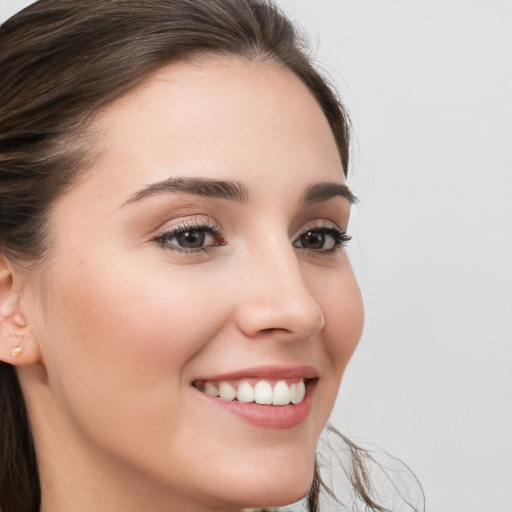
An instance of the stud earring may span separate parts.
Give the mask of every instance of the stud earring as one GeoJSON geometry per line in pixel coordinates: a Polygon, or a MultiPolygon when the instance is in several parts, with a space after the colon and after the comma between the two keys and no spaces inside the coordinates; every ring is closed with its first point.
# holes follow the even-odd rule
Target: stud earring
{"type": "Polygon", "coordinates": [[[11,349],[10,351],[10,355],[14,358],[19,358],[22,353],[24,348],[18,345],[14,345],[11,349]]]}

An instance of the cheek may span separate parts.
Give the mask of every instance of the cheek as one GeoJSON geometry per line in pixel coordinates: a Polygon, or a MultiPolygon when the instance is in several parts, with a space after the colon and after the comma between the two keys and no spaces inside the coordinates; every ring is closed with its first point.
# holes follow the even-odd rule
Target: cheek
{"type": "Polygon", "coordinates": [[[347,258],[335,271],[326,273],[309,282],[309,288],[314,295],[324,315],[325,324],[322,333],[322,350],[324,375],[316,397],[318,425],[317,437],[319,436],[333,408],[339,389],[342,377],[346,367],[356,348],[362,333],[364,317],[363,304],[359,288],[347,258]]]}
{"type": "Polygon", "coordinates": [[[345,289],[343,293],[333,293],[332,297],[326,296],[326,301],[329,303],[325,306],[326,316],[326,325],[328,325],[329,337],[328,350],[336,364],[343,371],[355,350],[362,334],[364,319],[364,311],[360,291],[354,279],[345,289]]]}
{"type": "Polygon", "coordinates": [[[323,280],[319,282],[315,291],[315,295],[324,315],[325,324],[324,331],[325,348],[336,371],[340,373],[340,377],[356,348],[362,333],[364,321],[364,310],[360,290],[348,260],[346,258],[338,273],[328,276],[323,280]]]}
{"type": "Polygon", "coordinates": [[[329,358],[330,378],[325,380],[327,387],[326,394],[329,398],[327,407],[329,413],[325,418],[326,422],[336,399],[344,372],[356,348],[362,334],[364,319],[363,305],[360,291],[350,266],[340,274],[339,279],[330,282],[330,286],[325,287],[325,292],[319,296],[325,320],[324,335],[326,356],[329,358]]]}
{"type": "Polygon", "coordinates": [[[218,302],[208,293],[177,272],[171,276],[167,268],[152,269],[136,267],[129,259],[102,267],[102,258],[93,258],[94,266],[83,261],[68,268],[61,267],[52,283],[51,304],[44,344],[49,379],[55,394],[62,394],[69,407],[85,410],[118,410],[135,408],[147,414],[162,414],[162,402],[180,401],[179,389],[188,383],[184,378],[188,362],[213,338],[223,322],[223,310],[214,307],[218,302]]]}

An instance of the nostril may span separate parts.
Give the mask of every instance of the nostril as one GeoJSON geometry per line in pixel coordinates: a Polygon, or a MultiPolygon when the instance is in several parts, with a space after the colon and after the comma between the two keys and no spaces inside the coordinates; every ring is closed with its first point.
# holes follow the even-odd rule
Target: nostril
{"type": "Polygon", "coordinates": [[[290,329],[282,328],[263,328],[265,329],[261,329],[260,332],[267,333],[283,332],[291,332],[290,329]]]}
{"type": "Polygon", "coordinates": [[[324,317],[323,312],[315,297],[305,285],[300,275],[289,276],[291,270],[287,270],[288,277],[282,275],[281,279],[272,279],[272,287],[266,286],[267,282],[261,279],[254,286],[250,288],[245,296],[241,296],[236,308],[235,320],[240,330],[250,338],[266,337],[270,335],[289,340],[309,338],[322,330],[324,326],[324,317]]]}

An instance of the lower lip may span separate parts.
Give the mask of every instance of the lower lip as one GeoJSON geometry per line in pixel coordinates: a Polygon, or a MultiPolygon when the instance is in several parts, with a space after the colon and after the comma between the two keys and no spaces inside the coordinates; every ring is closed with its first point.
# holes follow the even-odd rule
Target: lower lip
{"type": "Polygon", "coordinates": [[[317,382],[310,382],[307,386],[306,396],[302,402],[298,404],[291,404],[283,406],[267,405],[262,405],[254,403],[246,403],[235,401],[229,401],[223,400],[218,397],[214,397],[198,391],[202,397],[210,403],[229,413],[237,416],[244,421],[255,426],[270,429],[287,429],[295,427],[301,424],[307,417],[311,409],[312,403],[312,394],[317,382]]]}

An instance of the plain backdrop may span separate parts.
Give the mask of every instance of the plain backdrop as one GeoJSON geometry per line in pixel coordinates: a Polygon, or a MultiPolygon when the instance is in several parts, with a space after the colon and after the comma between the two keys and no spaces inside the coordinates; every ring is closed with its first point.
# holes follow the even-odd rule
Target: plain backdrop
{"type": "MultiPolygon", "coordinates": [[[[361,344],[345,375],[332,423],[362,443],[370,442],[401,458],[411,467],[423,485],[429,512],[512,512],[512,2],[508,0],[278,0],[283,9],[309,32],[319,64],[336,84],[353,120],[353,147],[349,183],[360,200],[351,220],[352,243],[349,252],[362,289],[366,310],[366,326],[361,344]]],[[[14,0],[0,0],[1,19],[32,2],[14,0]]]]}

